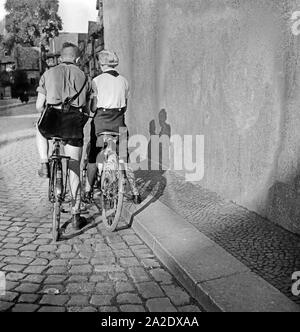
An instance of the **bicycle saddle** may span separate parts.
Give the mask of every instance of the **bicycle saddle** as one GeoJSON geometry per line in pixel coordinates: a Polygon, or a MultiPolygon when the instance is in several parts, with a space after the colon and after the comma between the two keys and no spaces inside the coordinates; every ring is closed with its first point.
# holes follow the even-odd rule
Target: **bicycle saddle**
{"type": "Polygon", "coordinates": [[[52,137],[51,140],[56,141],[61,141],[64,140],[60,137],[52,137]]]}
{"type": "Polygon", "coordinates": [[[106,136],[119,137],[120,135],[120,133],[114,132],[105,132],[101,133],[99,136],[98,134],[99,138],[101,136],[106,136]]]}

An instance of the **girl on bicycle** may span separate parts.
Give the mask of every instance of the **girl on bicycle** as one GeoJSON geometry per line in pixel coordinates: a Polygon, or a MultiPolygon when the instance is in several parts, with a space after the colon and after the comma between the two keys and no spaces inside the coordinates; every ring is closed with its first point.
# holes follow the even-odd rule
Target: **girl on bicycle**
{"type": "MultiPolygon", "coordinates": [[[[124,132],[124,127],[126,130],[126,135],[129,135],[125,121],[125,114],[127,110],[127,103],[129,96],[129,85],[127,80],[119,74],[116,68],[119,64],[119,59],[116,53],[105,50],[99,54],[99,61],[102,73],[93,80],[92,84],[93,94],[92,111],[96,114],[91,124],[90,148],[88,155],[87,180],[83,200],[86,204],[91,202],[93,188],[98,168],[101,172],[101,162],[100,157],[101,153],[106,146],[100,135],[107,132],[116,133],[124,132]]],[[[133,171],[126,165],[126,175],[131,187],[133,195],[133,200],[135,204],[141,204],[141,198],[135,183],[135,179],[133,171]]],[[[122,137],[120,137],[117,143],[117,151],[119,148],[119,144],[122,137]]]]}

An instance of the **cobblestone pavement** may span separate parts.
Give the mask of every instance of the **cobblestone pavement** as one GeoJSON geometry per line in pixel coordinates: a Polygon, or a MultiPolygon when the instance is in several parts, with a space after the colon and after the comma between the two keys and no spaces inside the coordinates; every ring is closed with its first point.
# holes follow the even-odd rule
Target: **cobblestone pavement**
{"type": "Polygon", "coordinates": [[[226,250],[252,270],[278,289],[293,301],[300,305],[300,297],[294,297],[291,292],[293,272],[300,271],[300,237],[289,232],[254,213],[232,203],[223,200],[215,194],[184,181],[178,175],[160,172],[139,172],[138,174],[143,180],[148,192],[152,190],[160,200],[176,212],[184,217],[203,233],[226,250]],[[168,182],[168,190],[164,189],[168,182]]]}
{"type": "Polygon", "coordinates": [[[0,270],[6,274],[7,284],[6,296],[0,296],[0,311],[68,311],[133,312],[154,311],[163,312],[168,311],[197,312],[201,311],[198,305],[174,279],[156,258],[151,251],[130,228],[113,234],[106,232],[100,223],[97,228],[91,228],[83,234],[55,245],[51,242],[51,210],[46,198],[47,184],[36,176],[37,158],[33,138],[22,142],[10,144],[0,149],[0,270]]]}
{"type": "Polygon", "coordinates": [[[21,107],[4,110],[0,110],[0,136],[6,134],[10,134],[16,132],[34,128],[34,124],[38,121],[39,116],[35,110],[35,106],[31,104],[29,105],[25,105],[21,107]]]}

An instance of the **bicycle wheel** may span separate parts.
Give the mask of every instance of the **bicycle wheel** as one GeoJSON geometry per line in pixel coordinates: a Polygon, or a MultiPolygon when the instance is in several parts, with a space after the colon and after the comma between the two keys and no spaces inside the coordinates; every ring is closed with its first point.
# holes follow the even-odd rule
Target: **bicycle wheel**
{"type": "Polygon", "coordinates": [[[121,216],[123,206],[124,194],[124,184],[125,180],[123,171],[116,171],[117,175],[115,181],[111,182],[111,176],[104,171],[102,177],[101,182],[102,196],[101,194],[102,212],[102,216],[104,225],[106,229],[112,232],[116,230],[118,224],[121,216]]]}
{"type": "Polygon", "coordinates": [[[49,188],[48,194],[49,198],[49,201],[52,203],[54,203],[55,199],[55,195],[54,178],[54,163],[53,160],[50,164],[50,171],[49,188]]]}
{"type": "Polygon", "coordinates": [[[58,201],[56,201],[53,205],[53,226],[52,230],[53,240],[54,242],[58,242],[60,237],[60,227],[61,209],[61,203],[58,201]]]}
{"type": "Polygon", "coordinates": [[[89,162],[88,157],[90,152],[90,148],[91,144],[89,143],[86,148],[86,153],[82,168],[81,176],[82,192],[85,192],[86,184],[87,180],[88,182],[87,176],[88,170],[88,166],[89,162]]]}
{"type": "Polygon", "coordinates": [[[63,190],[62,173],[62,165],[58,161],[54,161],[52,178],[52,182],[54,186],[54,195],[55,199],[53,203],[53,214],[52,229],[53,241],[56,242],[59,240],[60,232],[60,226],[61,212],[62,200],[61,202],[63,190]]]}

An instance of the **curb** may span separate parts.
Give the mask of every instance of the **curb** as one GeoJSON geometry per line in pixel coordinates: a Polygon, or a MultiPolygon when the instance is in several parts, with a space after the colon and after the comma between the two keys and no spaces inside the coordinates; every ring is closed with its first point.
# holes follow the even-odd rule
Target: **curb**
{"type": "Polygon", "coordinates": [[[3,111],[10,110],[8,109],[16,108],[28,105],[32,105],[36,103],[36,100],[31,100],[33,101],[30,101],[26,104],[19,103],[13,104],[2,106],[0,106],[0,114],[3,111]]]}
{"type": "Polygon", "coordinates": [[[149,200],[140,206],[124,205],[123,216],[130,221],[135,232],[141,237],[176,278],[207,312],[300,312],[300,307],[275,288],[253,272],[243,264],[214,242],[209,239],[191,224],[159,201],[149,200]]]}
{"type": "Polygon", "coordinates": [[[34,129],[28,129],[26,130],[18,131],[12,134],[0,135],[0,148],[11,143],[12,143],[26,139],[33,138],[36,134],[36,130],[34,129]]]}

